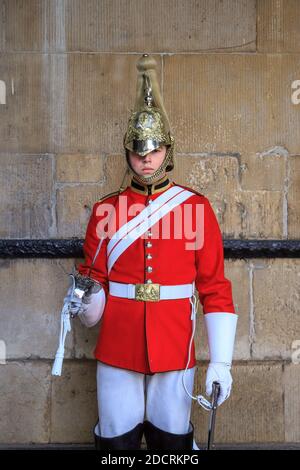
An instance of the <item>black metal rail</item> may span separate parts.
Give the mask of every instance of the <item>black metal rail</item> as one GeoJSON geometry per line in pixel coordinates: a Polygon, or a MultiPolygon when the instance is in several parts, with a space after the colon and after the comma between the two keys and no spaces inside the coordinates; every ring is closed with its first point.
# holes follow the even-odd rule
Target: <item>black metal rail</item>
{"type": "MultiPolygon", "coordinates": [[[[0,258],[74,258],[83,256],[82,246],[84,241],[75,237],[70,239],[0,239],[0,258]]],[[[300,240],[249,240],[224,239],[224,252],[225,258],[241,259],[254,258],[300,258],[300,240]]]]}

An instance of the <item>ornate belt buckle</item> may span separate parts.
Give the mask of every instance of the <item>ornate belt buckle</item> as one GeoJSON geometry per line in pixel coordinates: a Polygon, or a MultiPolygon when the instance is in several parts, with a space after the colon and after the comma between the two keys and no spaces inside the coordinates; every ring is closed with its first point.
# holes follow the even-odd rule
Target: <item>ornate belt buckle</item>
{"type": "Polygon", "coordinates": [[[160,284],[150,283],[152,284],[136,284],[135,287],[135,300],[144,301],[159,301],[160,299],[160,284]]]}

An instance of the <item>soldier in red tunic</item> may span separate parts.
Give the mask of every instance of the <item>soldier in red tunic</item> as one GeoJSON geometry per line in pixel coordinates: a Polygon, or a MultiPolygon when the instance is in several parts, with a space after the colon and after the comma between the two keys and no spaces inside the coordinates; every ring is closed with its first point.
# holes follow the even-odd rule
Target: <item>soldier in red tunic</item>
{"type": "Polygon", "coordinates": [[[168,174],[174,167],[174,141],[159,90],[156,74],[156,63],[152,57],[145,55],[138,61],[138,90],[135,108],[129,120],[128,129],[124,138],[124,145],[131,181],[128,187],[104,197],[94,205],[84,244],[85,261],[77,267],[80,276],[92,279],[98,287],[87,294],[74,307],[85,326],[93,326],[101,319],[98,340],[94,353],[97,360],[97,388],[99,419],[94,431],[97,450],[139,449],[144,432],[148,449],[182,450],[197,449],[194,439],[194,429],[190,419],[194,376],[196,367],[194,337],[197,306],[197,295],[202,305],[209,342],[210,360],[206,380],[206,393],[211,395],[213,381],[219,381],[221,388],[218,405],[228,398],[231,390],[232,378],[230,373],[237,319],[233,305],[231,283],[224,275],[223,242],[218,222],[208,199],[200,193],[171,181],[168,174]]]}

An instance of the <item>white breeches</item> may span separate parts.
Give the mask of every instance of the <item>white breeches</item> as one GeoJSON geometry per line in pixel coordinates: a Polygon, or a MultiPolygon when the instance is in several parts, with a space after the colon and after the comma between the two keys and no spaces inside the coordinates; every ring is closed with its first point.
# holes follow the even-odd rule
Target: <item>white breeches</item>
{"type": "MultiPolygon", "coordinates": [[[[185,391],[182,382],[182,376],[185,370],[161,372],[149,375],[115,367],[97,361],[97,390],[99,421],[99,428],[95,432],[103,437],[114,437],[126,433],[145,420],[149,421],[157,427],[165,431],[178,434],[184,434],[190,431],[189,426],[192,400],[185,391]]],[[[194,383],[195,367],[186,370],[185,383],[188,392],[192,394],[194,383]]]]}

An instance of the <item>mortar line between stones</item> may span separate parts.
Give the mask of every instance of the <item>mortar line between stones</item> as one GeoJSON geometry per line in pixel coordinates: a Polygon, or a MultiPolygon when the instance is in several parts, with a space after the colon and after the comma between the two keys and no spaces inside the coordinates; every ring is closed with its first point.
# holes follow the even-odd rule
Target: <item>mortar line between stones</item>
{"type": "MultiPolygon", "coordinates": [[[[252,359],[240,359],[234,360],[235,365],[246,366],[273,365],[277,365],[282,364],[289,365],[293,362],[289,359],[285,359],[281,357],[276,358],[256,359],[250,360],[252,359]]],[[[5,364],[0,364],[0,368],[19,362],[23,364],[28,363],[40,363],[51,364],[51,368],[54,360],[54,356],[53,358],[7,358],[5,364]]],[[[92,358],[83,357],[79,358],[69,357],[64,357],[64,363],[83,363],[87,362],[91,363],[95,361],[95,359],[91,357],[92,358]]],[[[197,365],[209,365],[209,359],[197,359],[197,365]]]]}
{"type": "Polygon", "coordinates": [[[251,359],[253,356],[253,347],[255,339],[255,318],[253,294],[253,272],[254,266],[252,262],[250,262],[248,266],[249,272],[249,332],[250,354],[251,359]]]}
{"type": "Polygon", "coordinates": [[[288,237],[288,196],[290,181],[290,166],[289,155],[287,155],[283,158],[285,158],[285,174],[283,190],[283,237],[287,239],[288,237]]]}
{"type": "Polygon", "coordinates": [[[53,385],[53,377],[51,373],[50,374],[50,390],[49,409],[49,433],[48,435],[49,443],[52,443],[52,409],[53,385]]]}
{"type": "Polygon", "coordinates": [[[282,366],[282,375],[281,380],[282,390],[282,394],[283,412],[283,424],[284,436],[284,440],[285,442],[287,438],[286,419],[285,398],[285,364],[283,361],[282,366]]]}
{"type": "Polygon", "coordinates": [[[103,181],[99,180],[98,181],[92,182],[56,182],[56,184],[55,185],[57,190],[59,189],[63,189],[69,187],[76,187],[89,186],[93,187],[93,186],[101,188],[103,185],[103,181]]]}
{"type": "Polygon", "coordinates": [[[255,52],[258,53],[258,7],[257,0],[255,0],[255,7],[254,5],[255,11],[255,52]]]}
{"type": "Polygon", "coordinates": [[[50,235],[53,237],[57,236],[57,189],[56,168],[56,155],[51,154],[51,163],[52,175],[53,185],[51,199],[51,207],[52,223],[50,227],[50,235]]]}
{"type": "Polygon", "coordinates": [[[164,58],[165,57],[161,56],[161,94],[164,100],[164,58]]]}
{"type": "Polygon", "coordinates": [[[181,157],[189,156],[198,157],[213,157],[211,156],[220,157],[224,157],[228,156],[238,158],[236,159],[240,160],[241,154],[237,152],[225,152],[219,151],[221,152],[217,152],[213,151],[215,152],[176,152],[176,156],[177,155],[181,157]]]}
{"type": "MultiPolygon", "coordinates": [[[[230,46],[228,48],[224,48],[207,49],[191,51],[174,51],[170,52],[158,51],[151,51],[147,50],[147,54],[155,56],[167,56],[192,55],[205,55],[209,54],[214,55],[241,55],[264,56],[268,55],[283,56],[294,55],[298,52],[290,52],[286,51],[280,52],[274,51],[263,52],[243,50],[236,51],[236,50],[228,51],[230,49],[246,45],[251,43],[255,43],[255,40],[240,45],[230,46]]],[[[46,52],[41,49],[40,51],[32,50],[18,50],[16,51],[12,50],[2,51],[2,54],[11,55],[19,54],[26,55],[24,54],[33,55],[76,55],[74,54],[83,55],[105,55],[136,56],[136,55],[141,56],[145,51],[94,51],[88,50],[84,51],[74,50],[71,51],[53,50],[46,52]]]]}

